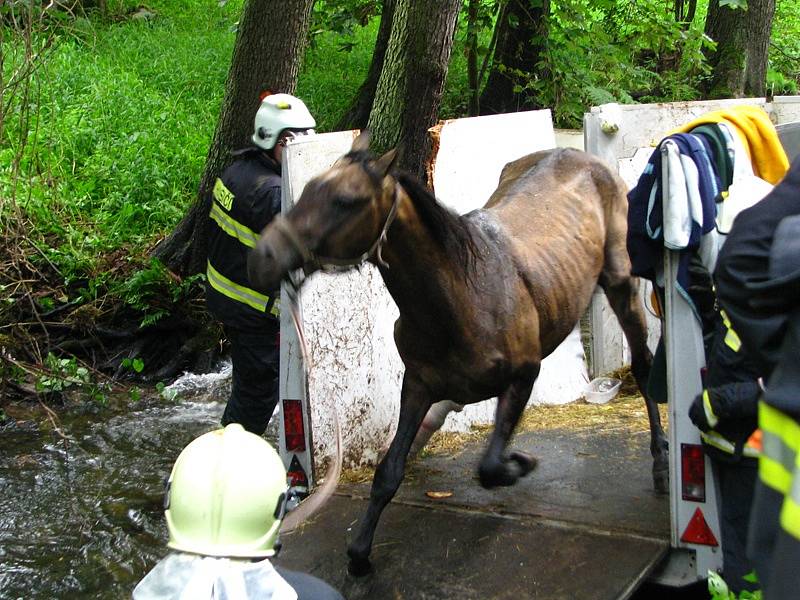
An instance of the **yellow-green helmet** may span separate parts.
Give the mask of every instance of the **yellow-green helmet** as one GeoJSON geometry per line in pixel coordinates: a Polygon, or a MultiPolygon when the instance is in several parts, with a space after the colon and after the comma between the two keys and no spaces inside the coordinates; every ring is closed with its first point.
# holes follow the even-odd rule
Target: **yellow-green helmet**
{"type": "Polygon", "coordinates": [[[231,424],[226,427],[200,436],[184,448],[175,463],[168,484],[165,514],[169,533],[168,547],[181,551],[212,556],[260,558],[274,555],[287,487],[286,472],[280,457],[265,439],[244,430],[240,424],[231,424]]]}

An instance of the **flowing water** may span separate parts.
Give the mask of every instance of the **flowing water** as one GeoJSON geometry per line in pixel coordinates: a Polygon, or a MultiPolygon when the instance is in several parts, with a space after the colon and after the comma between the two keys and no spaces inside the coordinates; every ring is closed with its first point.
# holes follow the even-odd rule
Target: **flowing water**
{"type": "Polygon", "coordinates": [[[0,599],[129,598],[133,587],[166,552],[167,533],[163,515],[163,485],[181,449],[196,436],[217,427],[228,395],[228,369],[214,376],[185,376],[170,388],[178,397],[170,401],[155,397],[119,408],[100,408],[88,402],[59,413],[60,429],[68,440],[44,425],[47,417],[32,410],[27,414],[18,411],[11,423],[0,427],[0,599]]]}

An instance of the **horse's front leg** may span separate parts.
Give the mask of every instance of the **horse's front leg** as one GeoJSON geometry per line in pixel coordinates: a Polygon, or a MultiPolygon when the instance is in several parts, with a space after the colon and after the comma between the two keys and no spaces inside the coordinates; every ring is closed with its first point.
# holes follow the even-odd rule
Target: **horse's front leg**
{"type": "Polygon", "coordinates": [[[513,485],[518,479],[531,471],[536,465],[536,459],[523,452],[513,452],[508,456],[504,455],[507,444],[529,399],[536,378],[539,372],[539,364],[536,364],[530,371],[516,380],[498,397],[495,424],[490,440],[479,467],[479,477],[481,485],[486,488],[513,485]]]}
{"type": "Polygon", "coordinates": [[[348,569],[352,575],[359,576],[367,574],[371,569],[369,558],[375,530],[382,511],[394,496],[403,478],[406,460],[411,444],[420,425],[433,400],[432,395],[424,385],[407,372],[403,381],[398,428],[389,449],[376,470],[372,485],[368,509],[360,524],[358,535],[350,545],[347,552],[350,558],[348,569]]]}

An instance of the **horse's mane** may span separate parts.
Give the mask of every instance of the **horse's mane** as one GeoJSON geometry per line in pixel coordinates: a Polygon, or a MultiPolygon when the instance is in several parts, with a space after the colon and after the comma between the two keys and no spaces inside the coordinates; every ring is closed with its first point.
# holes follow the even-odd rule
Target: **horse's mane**
{"type": "Polygon", "coordinates": [[[405,171],[395,170],[392,174],[412,201],[421,219],[430,232],[433,239],[439,242],[446,249],[455,253],[465,266],[473,266],[476,253],[476,245],[473,232],[466,221],[453,211],[439,202],[427,187],[422,184],[417,177],[405,171]]]}
{"type": "MultiPolygon", "coordinates": [[[[393,169],[391,174],[402,187],[414,205],[422,221],[429,231],[432,238],[450,252],[454,253],[459,262],[465,267],[472,267],[477,253],[474,235],[467,222],[452,210],[439,203],[429,189],[421,183],[417,177],[403,170],[393,169]]],[[[376,185],[380,185],[380,176],[370,165],[375,158],[369,151],[351,151],[345,158],[361,164],[368,175],[372,178],[376,185]]]]}

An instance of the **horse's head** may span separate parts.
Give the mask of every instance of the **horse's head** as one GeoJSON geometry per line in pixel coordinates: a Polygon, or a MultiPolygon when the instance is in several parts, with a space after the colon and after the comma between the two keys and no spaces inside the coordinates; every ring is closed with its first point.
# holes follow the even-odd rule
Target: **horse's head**
{"type": "Polygon", "coordinates": [[[285,216],[278,216],[263,232],[248,260],[248,271],[251,284],[264,289],[276,289],[283,278],[294,269],[303,268],[307,274],[329,265],[348,266],[360,264],[379,252],[381,242],[396,213],[398,199],[393,178],[387,176],[397,155],[395,149],[376,159],[368,154],[369,134],[364,132],[355,139],[350,152],[340,159],[327,171],[309,181],[296,204],[285,216]]]}

